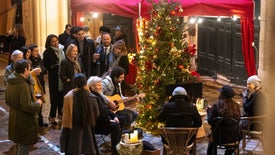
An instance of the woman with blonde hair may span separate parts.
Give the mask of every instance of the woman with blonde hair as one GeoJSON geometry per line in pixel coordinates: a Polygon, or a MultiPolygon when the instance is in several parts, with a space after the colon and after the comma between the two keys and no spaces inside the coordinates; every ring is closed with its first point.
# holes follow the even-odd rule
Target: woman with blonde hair
{"type": "Polygon", "coordinates": [[[63,84],[63,95],[64,95],[69,91],[75,87],[73,84],[72,80],[74,75],[82,72],[82,70],[78,62],[78,49],[76,45],[74,44],[70,44],[67,48],[65,55],[65,59],[61,62],[60,70],[59,74],[62,82],[63,84]]]}

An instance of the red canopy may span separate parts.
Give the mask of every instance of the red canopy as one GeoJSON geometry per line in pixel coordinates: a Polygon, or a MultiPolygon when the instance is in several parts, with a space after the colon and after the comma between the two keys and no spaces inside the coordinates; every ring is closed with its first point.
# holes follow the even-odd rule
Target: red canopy
{"type": "MultiPolygon", "coordinates": [[[[180,2],[184,11],[182,15],[189,16],[201,15],[214,16],[232,16],[234,15],[253,18],[253,13],[254,7],[253,0],[180,0],[180,2]]],[[[139,1],[141,4],[141,14],[144,18],[148,15],[148,11],[150,8],[150,4],[145,0],[71,0],[71,6],[73,12],[93,12],[110,13],[122,16],[137,18],[139,15],[139,1]]],[[[159,0],[154,0],[157,1],[159,0]]]]}
{"type": "MultiPolygon", "coordinates": [[[[231,16],[235,15],[241,17],[242,31],[242,46],[245,63],[248,76],[256,74],[256,69],[254,57],[254,50],[251,45],[254,40],[254,23],[253,19],[254,13],[254,0],[179,0],[182,6],[183,10],[182,16],[231,16]]],[[[139,18],[139,12],[142,17],[148,17],[148,12],[150,9],[150,4],[145,0],[71,0],[72,16],[72,20],[74,25],[78,25],[79,13],[88,12],[110,13],[122,16],[131,17],[135,19],[139,18]],[[139,9],[139,2],[141,7],[140,12],[139,9]]],[[[156,0],[154,1],[160,1],[156,0]]]]}

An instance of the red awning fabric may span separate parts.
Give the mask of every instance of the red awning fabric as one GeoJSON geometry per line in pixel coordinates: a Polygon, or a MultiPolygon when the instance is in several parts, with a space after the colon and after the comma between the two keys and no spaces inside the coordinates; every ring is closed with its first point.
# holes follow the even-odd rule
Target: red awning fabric
{"type": "MultiPolygon", "coordinates": [[[[254,0],[179,0],[184,11],[178,16],[237,16],[241,17],[242,31],[242,46],[244,58],[245,63],[248,76],[250,76],[256,73],[256,68],[254,54],[254,50],[252,47],[252,43],[254,39],[254,20],[253,22],[254,14],[254,0]]],[[[75,25],[79,25],[79,18],[83,12],[90,12],[109,13],[129,17],[136,19],[139,17],[139,12],[141,16],[147,18],[149,17],[149,12],[151,7],[149,3],[145,0],[71,0],[72,18],[72,23],[75,25]],[[141,5],[141,9],[139,10],[139,2],[141,5]]],[[[160,0],[154,0],[157,2],[160,0]]]]}
{"type": "MultiPolygon", "coordinates": [[[[240,16],[253,18],[254,5],[253,0],[180,0],[183,10],[182,16],[197,16],[201,15],[206,16],[231,16],[235,15],[240,16]]],[[[150,4],[145,0],[71,0],[71,7],[73,12],[91,12],[110,13],[122,16],[130,17],[134,18],[138,18],[139,14],[139,1],[141,4],[141,15],[144,17],[148,17],[148,12],[150,9],[150,4]]],[[[159,0],[155,0],[156,2],[159,0]]]]}

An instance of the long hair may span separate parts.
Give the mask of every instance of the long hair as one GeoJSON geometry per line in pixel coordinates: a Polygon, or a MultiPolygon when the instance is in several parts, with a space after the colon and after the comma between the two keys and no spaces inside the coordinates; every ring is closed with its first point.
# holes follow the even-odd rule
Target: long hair
{"type": "MultiPolygon", "coordinates": [[[[92,115],[93,111],[90,111],[89,105],[90,103],[89,101],[90,91],[85,88],[85,87],[87,84],[87,80],[85,75],[81,73],[78,73],[74,75],[73,80],[74,85],[78,88],[78,92],[77,90],[74,94],[74,104],[76,104],[81,107],[76,109],[79,109],[79,111],[77,111],[78,115],[74,115],[74,117],[77,117],[75,123],[83,127],[91,124],[94,120],[91,119],[93,118],[92,115]]],[[[75,107],[74,109],[76,110],[75,107]]]]}
{"type": "MultiPolygon", "coordinates": [[[[67,58],[72,52],[75,47],[78,47],[74,44],[70,44],[67,48],[65,54],[67,58]]],[[[76,57],[74,61],[78,59],[76,57]]]]}
{"type": "Polygon", "coordinates": [[[126,46],[124,41],[123,40],[119,40],[115,42],[112,47],[114,51],[114,48],[121,48],[121,54],[122,56],[126,56],[128,54],[126,46]]]}
{"type": "Polygon", "coordinates": [[[223,98],[225,99],[220,99],[218,102],[218,114],[219,114],[223,117],[228,117],[226,118],[230,117],[230,118],[232,117],[236,119],[239,119],[241,114],[240,115],[240,111],[238,103],[237,103],[231,98],[223,98]]]}
{"type": "Polygon", "coordinates": [[[23,25],[21,24],[15,24],[13,28],[13,35],[15,39],[16,37],[16,39],[20,36],[21,36],[25,39],[26,39],[25,30],[24,32],[23,25]]]}
{"type": "Polygon", "coordinates": [[[50,43],[51,43],[51,39],[55,37],[55,38],[59,38],[55,35],[53,34],[49,34],[51,35],[48,35],[46,39],[45,46],[46,49],[51,46],[50,43]]]}

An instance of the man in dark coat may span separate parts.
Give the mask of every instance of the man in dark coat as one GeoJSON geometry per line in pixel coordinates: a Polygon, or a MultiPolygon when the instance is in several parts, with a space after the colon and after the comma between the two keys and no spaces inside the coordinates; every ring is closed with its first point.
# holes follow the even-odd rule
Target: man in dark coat
{"type": "Polygon", "coordinates": [[[31,148],[33,144],[35,144],[38,140],[38,127],[37,114],[41,107],[42,103],[41,99],[34,100],[31,89],[32,86],[29,80],[30,72],[30,65],[27,60],[23,59],[24,60],[18,60],[15,64],[15,73],[11,74],[8,78],[8,83],[6,89],[6,102],[10,108],[9,117],[9,129],[8,131],[9,139],[13,141],[16,145],[15,144],[14,154],[29,154],[31,148]]]}
{"type": "MultiPolygon", "coordinates": [[[[167,104],[164,104],[158,116],[158,120],[163,123],[164,121],[165,127],[187,127],[185,128],[194,127],[199,127],[203,124],[202,123],[201,117],[196,107],[190,101],[187,96],[187,94],[186,90],[182,87],[176,87],[172,93],[172,97],[167,104]]],[[[161,141],[165,144],[167,144],[167,143],[163,137],[161,141]]],[[[190,143],[194,141],[196,137],[194,136],[190,142],[190,143]]]]}
{"type": "Polygon", "coordinates": [[[92,68],[96,68],[92,74],[93,75],[101,76],[108,71],[112,67],[112,63],[113,59],[112,52],[111,35],[108,33],[103,33],[102,38],[102,43],[97,50],[97,52],[98,56],[94,55],[92,63],[92,68]]]}
{"type": "Polygon", "coordinates": [[[76,35],[76,39],[72,39],[70,43],[67,42],[68,46],[69,44],[73,44],[77,45],[79,54],[79,62],[81,66],[84,70],[83,72],[85,73],[86,77],[89,77],[93,74],[91,74],[95,69],[96,68],[92,68],[91,65],[92,59],[95,52],[95,46],[94,41],[90,39],[86,39],[84,36],[84,29],[81,27],[76,27],[75,26],[74,31],[76,35]]]}
{"type": "Polygon", "coordinates": [[[66,24],[65,29],[65,31],[61,34],[58,36],[59,42],[61,44],[64,46],[66,46],[66,42],[68,38],[71,34],[70,32],[71,32],[72,25],[70,24],[66,24]]]}
{"type": "Polygon", "coordinates": [[[203,124],[202,123],[201,117],[196,107],[188,99],[186,90],[182,87],[176,87],[172,93],[172,97],[167,104],[164,104],[159,114],[158,119],[160,122],[164,122],[166,127],[199,127],[203,124]]]}

